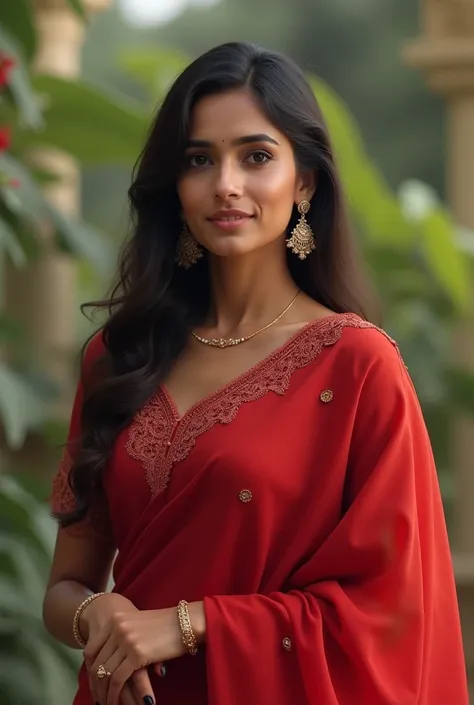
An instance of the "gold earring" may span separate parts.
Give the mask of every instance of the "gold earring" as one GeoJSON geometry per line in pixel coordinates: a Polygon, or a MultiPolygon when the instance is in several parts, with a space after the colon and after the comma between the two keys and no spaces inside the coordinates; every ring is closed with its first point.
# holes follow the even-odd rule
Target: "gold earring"
{"type": "Polygon", "coordinates": [[[299,259],[304,260],[316,247],[313,233],[310,226],[307,221],[305,215],[310,211],[310,204],[307,200],[303,200],[298,205],[298,211],[300,214],[300,218],[297,223],[291,234],[291,237],[286,240],[287,244],[287,247],[291,249],[293,253],[299,257],[299,259]]]}
{"type": "Polygon", "coordinates": [[[203,257],[203,253],[202,249],[198,244],[189,229],[186,222],[183,217],[183,227],[178,242],[176,257],[176,262],[178,266],[188,269],[196,263],[199,259],[203,257]]]}

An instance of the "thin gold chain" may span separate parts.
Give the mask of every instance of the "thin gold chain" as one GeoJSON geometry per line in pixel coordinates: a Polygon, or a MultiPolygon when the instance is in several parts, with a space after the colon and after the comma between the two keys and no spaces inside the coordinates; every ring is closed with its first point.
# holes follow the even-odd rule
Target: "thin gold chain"
{"type": "Polygon", "coordinates": [[[296,300],[300,292],[299,289],[294,297],[283,311],[272,321],[248,336],[237,338],[214,338],[210,339],[202,337],[193,331],[192,334],[200,343],[213,347],[225,348],[228,347],[241,344],[253,338],[278,322],[290,309],[296,300]]]}

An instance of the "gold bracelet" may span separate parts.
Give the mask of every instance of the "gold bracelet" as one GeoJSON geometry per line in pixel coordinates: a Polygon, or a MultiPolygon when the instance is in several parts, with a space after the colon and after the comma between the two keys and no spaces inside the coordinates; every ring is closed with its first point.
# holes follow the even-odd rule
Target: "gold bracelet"
{"type": "Polygon", "coordinates": [[[188,604],[185,600],[181,600],[178,604],[177,610],[178,612],[178,618],[183,642],[189,653],[193,656],[197,654],[198,650],[196,638],[192,628],[188,606],[188,604]]]}
{"type": "Polygon", "coordinates": [[[74,615],[73,622],[73,634],[76,641],[82,650],[86,647],[87,643],[83,638],[80,632],[79,625],[79,621],[82,614],[86,607],[97,598],[106,594],[108,594],[104,592],[99,592],[91,595],[82,602],[77,609],[74,615]]]}

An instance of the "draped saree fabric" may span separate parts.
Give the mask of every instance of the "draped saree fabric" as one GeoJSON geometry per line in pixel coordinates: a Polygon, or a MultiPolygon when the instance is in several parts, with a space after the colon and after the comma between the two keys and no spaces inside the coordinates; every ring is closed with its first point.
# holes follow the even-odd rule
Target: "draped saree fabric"
{"type": "MultiPolygon", "coordinates": [[[[112,541],[119,551],[114,567],[115,590],[130,599],[140,610],[152,610],[176,605],[180,599],[204,601],[207,626],[206,643],[195,658],[188,656],[168,663],[166,677],[152,679],[157,705],[468,705],[466,678],[452,566],[434,462],[418,399],[395,343],[383,332],[352,314],[337,314],[308,325],[260,363],[180,415],[168,391],[162,386],[118,437],[103,476],[104,506],[93,508],[88,518],[70,530],[73,536],[84,532],[112,541]]],[[[57,511],[74,506],[68,476],[79,430],[82,387],[80,383],[73,411],[67,450],[53,485],[52,505],[57,511]]],[[[92,705],[85,672],[81,671],[75,705],[92,705]]],[[[85,368],[104,350],[100,336],[87,349],[85,368]]]]}

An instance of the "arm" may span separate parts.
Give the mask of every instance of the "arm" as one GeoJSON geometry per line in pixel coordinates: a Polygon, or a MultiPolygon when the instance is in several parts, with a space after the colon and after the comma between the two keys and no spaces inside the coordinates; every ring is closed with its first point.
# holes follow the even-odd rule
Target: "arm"
{"type": "MultiPolygon", "coordinates": [[[[57,639],[74,648],[78,648],[72,629],[74,615],[81,602],[94,592],[101,592],[105,590],[109,578],[115,550],[113,535],[107,520],[108,511],[105,505],[93,514],[101,518],[101,525],[91,519],[91,512],[84,520],[66,529],[59,528],[50,576],[44,600],[44,622],[46,627],[57,639]]],[[[75,505],[75,498],[70,486],[69,477],[73,459],[77,449],[77,444],[81,434],[81,418],[83,398],[83,377],[88,374],[94,361],[102,354],[103,344],[100,336],[95,336],[89,345],[85,353],[81,378],[77,388],[72,410],[67,441],[60,464],[53,482],[51,504],[53,511],[60,513],[73,509],[75,505]]],[[[86,609],[81,618],[80,630],[86,640],[88,627],[85,617],[86,609]]]]}
{"type": "MultiPolygon", "coordinates": [[[[105,591],[107,586],[115,551],[113,544],[98,541],[92,533],[76,536],[60,528],[58,534],[50,577],[44,599],[43,612],[45,626],[55,638],[73,648],[80,648],[73,635],[73,621],[75,613],[80,604],[92,593],[105,591]]],[[[81,616],[79,627],[82,636],[87,642],[89,629],[87,615],[90,610],[86,609],[81,616]]]]}
{"type": "MultiPolygon", "coordinates": [[[[59,528],[50,576],[44,599],[43,610],[45,626],[54,637],[73,648],[79,648],[73,633],[74,616],[81,603],[92,594],[105,591],[109,579],[116,548],[109,516],[106,497],[96,501],[84,519],[66,528],[59,528]]],[[[81,419],[83,390],[82,379],[77,389],[72,412],[66,448],[53,484],[51,503],[53,511],[60,514],[75,509],[75,497],[70,486],[69,478],[72,462],[81,433],[81,419]]],[[[93,601],[82,611],[78,625],[81,637],[87,643],[103,631],[108,623],[114,620],[117,615],[138,611],[130,601],[118,594],[109,593],[93,601]]],[[[143,670],[133,674],[133,682],[124,684],[119,694],[121,705],[136,705],[152,692],[151,686],[147,672],[143,670]]],[[[106,701],[106,684],[96,678],[96,671],[91,672],[92,659],[85,658],[90,690],[95,701],[103,705],[106,701]]],[[[101,338],[95,337],[87,349],[84,362],[86,368],[100,351],[102,344],[101,338]]]]}

